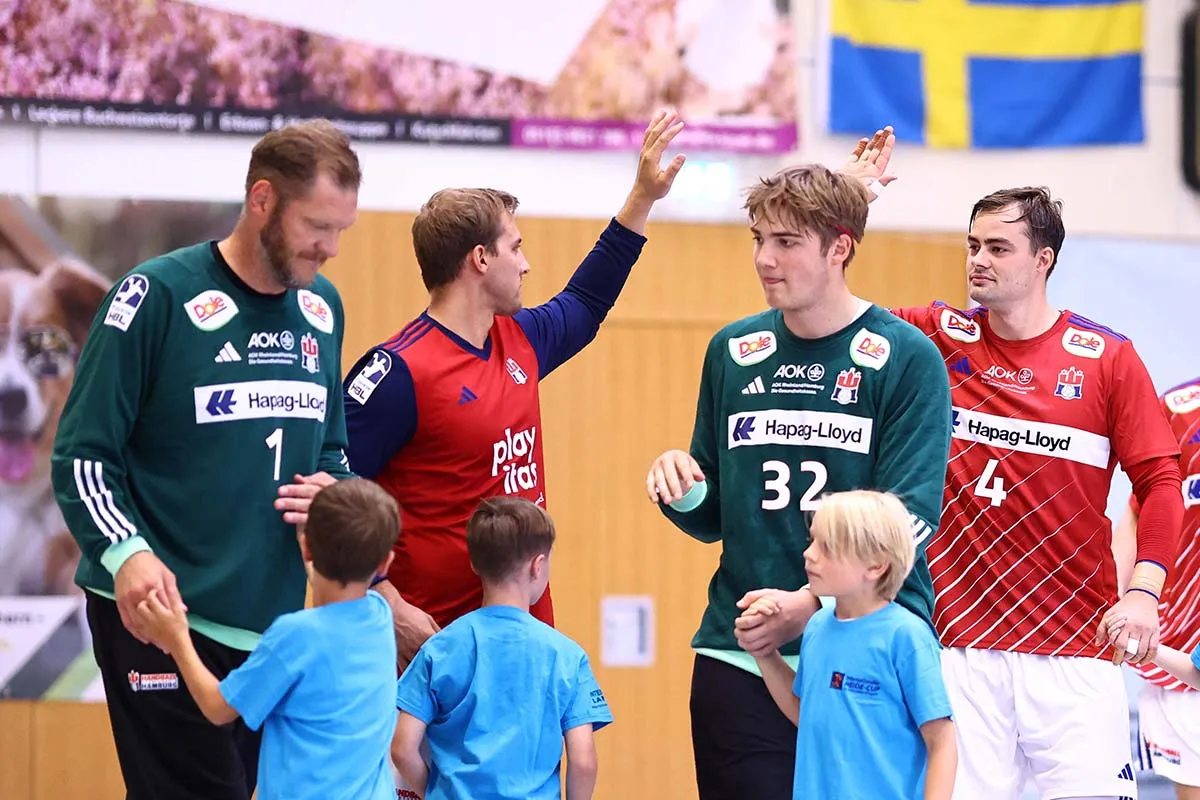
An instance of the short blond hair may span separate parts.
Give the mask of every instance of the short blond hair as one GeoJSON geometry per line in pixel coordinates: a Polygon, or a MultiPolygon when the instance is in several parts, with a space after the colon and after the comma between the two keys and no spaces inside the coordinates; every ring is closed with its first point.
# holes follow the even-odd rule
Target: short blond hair
{"type": "Polygon", "coordinates": [[[814,515],[810,529],[813,537],[820,540],[831,559],[853,559],[868,565],[883,563],[888,567],[877,583],[878,595],[889,601],[894,600],[914,565],[915,549],[910,515],[903,503],[894,495],[876,491],[857,490],[830,494],[823,497],[814,515]]]}
{"type": "Polygon", "coordinates": [[[807,231],[818,237],[823,256],[841,233],[848,233],[851,239],[851,249],[842,266],[848,266],[855,253],[855,246],[864,236],[868,213],[868,193],[857,179],[817,164],[787,167],[766,178],[761,178],[758,184],[748,190],[745,203],[751,224],[769,219],[795,228],[796,232],[807,231]]]}

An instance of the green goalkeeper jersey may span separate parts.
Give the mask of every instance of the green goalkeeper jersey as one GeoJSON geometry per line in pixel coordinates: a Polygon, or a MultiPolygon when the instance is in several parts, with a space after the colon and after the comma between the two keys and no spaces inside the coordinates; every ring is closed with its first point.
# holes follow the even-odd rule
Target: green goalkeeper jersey
{"type": "MultiPolygon", "coordinates": [[[[939,522],[951,429],[950,388],[942,356],[920,330],[872,304],[849,327],[821,339],[801,339],[788,330],[779,311],[772,310],[730,324],[713,336],[705,355],[691,451],[708,480],[708,494],[699,506],[683,514],[663,505],[664,514],[678,527],[700,541],[723,545],[719,565],[709,584],[708,603],[692,647],[743,665],[753,664],[738,648],[733,633],[737,601],[748,591],[761,588],[796,590],[807,583],[803,554],[810,541],[809,522],[822,494],[856,489],[871,489],[895,493],[910,510],[918,557],[896,600],[932,626],[933,591],[924,551],[939,522]]],[[[787,656],[798,654],[798,639],[780,649],[787,656]]]]}
{"type": "Polygon", "coordinates": [[[150,548],[174,573],[194,629],[232,647],[249,650],[277,615],[303,608],[306,578],[293,526],[274,507],[279,485],[318,471],[347,478],[340,356],[343,330],[342,303],[332,283],[320,276],[310,288],[266,296],[247,287],[227,265],[213,241],[170,252],[136,267],[109,292],[89,331],[57,433],[52,460],[52,479],[58,503],[83,555],[75,579],[83,588],[112,597],[115,572],[133,553],[150,548]]]}

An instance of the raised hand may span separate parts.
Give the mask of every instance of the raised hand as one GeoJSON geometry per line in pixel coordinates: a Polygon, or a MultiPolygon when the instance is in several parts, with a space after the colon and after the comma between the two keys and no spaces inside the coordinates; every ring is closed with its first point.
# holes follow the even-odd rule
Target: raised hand
{"type": "Polygon", "coordinates": [[[676,176],[686,161],[686,155],[676,154],[664,169],[661,164],[662,157],[668,145],[684,129],[684,124],[675,111],[658,111],[649,124],[645,132],[639,158],[635,188],[654,200],[661,199],[670,191],[676,176]]]}
{"type": "Polygon", "coordinates": [[[888,185],[895,180],[897,176],[885,174],[896,143],[896,138],[892,127],[888,126],[877,131],[870,138],[864,137],[858,141],[848,161],[839,171],[860,181],[867,190],[870,202],[878,197],[877,189],[888,185]]]}
{"type": "Polygon", "coordinates": [[[639,157],[634,185],[624,205],[616,216],[617,222],[632,232],[644,235],[649,214],[654,202],[664,197],[670,190],[676,177],[686,160],[686,155],[676,154],[664,168],[661,162],[666,148],[685,126],[675,111],[659,111],[650,122],[645,132],[639,157]]]}

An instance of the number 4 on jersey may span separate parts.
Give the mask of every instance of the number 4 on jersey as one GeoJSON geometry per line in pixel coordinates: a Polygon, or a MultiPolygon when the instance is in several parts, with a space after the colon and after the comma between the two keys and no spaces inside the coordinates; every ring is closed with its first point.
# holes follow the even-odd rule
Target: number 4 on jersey
{"type": "Polygon", "coordinates": [[[990,500],[993,507],[998,506],[1004,501],[1008,494],[1004,487],[1004,482],[1003,478],[995,476],[995,472],[1000,460],[992,458],[988,461],[981,475],[974,486],[974,494],[990,500]]]}

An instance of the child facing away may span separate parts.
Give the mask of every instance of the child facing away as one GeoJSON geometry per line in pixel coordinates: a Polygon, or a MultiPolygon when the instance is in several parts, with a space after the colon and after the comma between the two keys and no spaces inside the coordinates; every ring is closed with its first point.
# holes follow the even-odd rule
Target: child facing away
{"type": "MultiPolygon", "coordinates": [[[[941,672],[940,646],[933,631],[924,622],[893,601],[915,560],[909,513],[894,495],[871,491],[849,491],[825,496],[814,514],[810,544],[804,554],[810,589],[821,598],[834,597],[835,605],[818,610],[805,626],[796,672],[791,669],[777,650],[753,652],[769,691],[784,714],[798,726],[794,798],[838,798],[842,800],[950,800],[957,764],[956,732],[941,672]]],[[[759,598],[742,615],[779,613],[779,607],[767,598],[759,598]]]]}
{"type": "Polygon", "coordinates": [[[207,719],[219,726],[241,717],[250,730],[264,730],[258,769],[258,800],[298,799],[395,800],[396,790],[387,756],[395,724],[394,706],[396,649],[391,612],[384,598],[367,588],[376,574],[386,574],[400,526],[397,504],[381,487],[366,479],[343,480],[320,490],[312,501],[304,533],[298,535],[303,560],[311,563],[312,608],[281,615],[270,625],[244,663],[219,682],[200,660],[193,645],[184,607],[168,608],[155,592],[136,609],[155,640],[175,658],[187,689],[207,719]]]}
{"type": "Polygon", "coordinates": [[[543,800],[560,797],[560,764],[565,738],[567,799],[588,800],[592,796],[598,771],[593,733],[613,721],[611,713],[582,647],[528,612],[548,586],[555,526],[547,512],[532,502],[510,496],[483,500],[468,522],[466,539],[470,560],[483,585],[483,607],[461,617],[426,641],[397,683],[395,701],[399,711],[392,748],[393,759],[406,784],[427,800],[486,798],[494,800],[543,800]],[[427,741],[431,763],[427,765],[420,752],[422,741],[427,741]]]}

